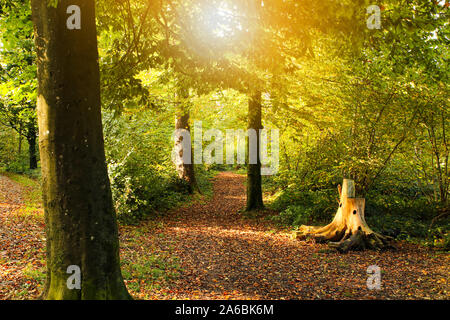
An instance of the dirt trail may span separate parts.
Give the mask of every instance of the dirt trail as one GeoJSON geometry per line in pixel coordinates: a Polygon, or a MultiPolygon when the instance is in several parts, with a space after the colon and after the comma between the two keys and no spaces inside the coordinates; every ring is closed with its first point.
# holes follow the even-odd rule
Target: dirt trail
{"type": "Polygon", "coordinates": [[[7,177],[3,175],[0,175],[0,211],[3,208],[4,211],[11,206],[16,207],[23,204],[23,196],[25,189],[21,185],[7,177]]]}
{"type": "Polygon", "coordinates": [[[30,276],[27,276],[27,271],[31,273],[44,265],[44,225],[42,215],[42,210],[37,209],[33,209],[33,212],[27,211],[23,211],[26,206],[26,198],[27,194],[31,189],[23,186],[4,175],[0,175],[0,300],[7,299],[11,299],[36,298],[39,292],[37,285],[30,276]]]}
{"type": "MultiPolygon", "coordinates": [[[[152,217],[137,226],[120,226],[120,241],[122,261],[139,263],[141,257],[152,259],[150,253],[159,257],[179,257],[182,270],[178,277],[165,279],[158,288],[152,282],[151,278],[137,270],[127,284],[136,298],[167,299],[428,299],[450,299],[449,289],[450,260],[448,254],[439,254],[429,249],[405,243],[399,243],[399,251],[377,252],[351,252],[345,255],[326,252],[327,245],[292,240],[287,233],[279,230],[263,219],[247,219],[237,212],[245,206],[244,176],[225,172],[214,178],[214,196],[208,201],[197,201],[185,208],[178,208],[158,218],[152,217]],[[369,290],[366,285],[367,277],[366,269],[372,265],[378,265],[382,271],[381,290],[369,290]],[[141,281],[151,282],[146,287],[141,281]]],[[[28,189],[6,177],[0,176],[0,299],[35,299],[41,293],[44,276],[36,270],[45,271],[45,237],[42,209],[35,214],[20,213],[28,189]]]]}
{"type": "Polygon", "coordinates": [[[422,248],[402,243],[398,252],[355,252],[344,255],[324,251],[328,246],[307,242],[292,240],[287,233],[277,230],[263,219],[245,219],[237,212],[245,206],[245,196],[244,177],[233,173],[223,172],[214,179],[214,197],[206,203],[198,203],[186,208],[178,209],[162,218],[163,226],[159,231],[164,235],[157,240],[159,248],[164,251],[170,246],[174,248],[174,253],[180,257],[183,270],[181,277],[172,285],[166,298],[209,299],[315,299],[405,298],[449,298],[448,275],[448,255],[437,256],[422,248]],[[367,268],[371,265],[378,265],[383,271],[382,290],[374,291],[367,288],[367,268]]]}

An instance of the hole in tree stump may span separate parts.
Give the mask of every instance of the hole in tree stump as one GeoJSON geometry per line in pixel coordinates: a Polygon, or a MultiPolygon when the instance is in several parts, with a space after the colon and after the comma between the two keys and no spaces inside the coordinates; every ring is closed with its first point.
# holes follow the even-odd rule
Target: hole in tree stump
{"type": "Polygon", "coordinates": [[[339,209],[336,214],[332,222],[325,227],[318,229],[306,226],[302,226],[297,234],[304,237],[313,237],[322,239],[329,242],[330,247],[336,249],[340,252],[346,252],[350,250],[373,249],[387,249],[393,247],[391,243],[392,239],[376,233],[370,230],[364,218],[364,209],[365,199],[359,198],[355,198],[355,194],[354,181],[349,179],[344,179],[345,188],[339,192],[341,198],[338,202],[339,209]],[[351,218],[352,215],[357,215],[359,217],[351,218]],[[351,230],[355,231],[354,236],[351,230]],[[347,201],[347,205],[343,204],[347,201]]]}

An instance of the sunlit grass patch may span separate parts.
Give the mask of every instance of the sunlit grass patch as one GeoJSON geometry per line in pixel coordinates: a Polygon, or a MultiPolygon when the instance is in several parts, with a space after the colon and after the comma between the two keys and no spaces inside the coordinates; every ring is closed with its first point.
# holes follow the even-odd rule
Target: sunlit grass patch
{"type": "Polygon", "coordinates": [[[133,297],[140,299],[150,299],[159,291],[167,287],[169,281],[177,279],[180,274],[181,270],[177,257],[173,256],[169,253],[156,253],[136,255],[136,251],[130,254],[132,255],[121,260],[122,274],[128,289],[133,297]]]}
{"type": "Polygon", "coordinates": [[[166,235],[160,231],[164,229],[164,225],[161,221],[148,219],[137,226],[120,226],[121,262],[121,266],[122,274],[130,294],[136,299],[156,299],[164,295],[168,288],[179,276],[182,270],[180,266],[179,259],[174,253],[174,246],[168,241],[167,246],[161,247],[155,244],[158,240],[165,241],[166,235]]]}
{"type": "Polygon", "coordinates": [[[24,268],[22,271],[26,281],[25,283],[31,282],[31,281],[35,282],[38,286],[39,289],[42,289],[44,285],[46,277],[46,272],[45,265],[42,265],[38,266],[34,263],[28,263],[24,268]]]}
{"type": "Polygon", "coordinates": [[[25,175],[8,172],[2,172],[2,174],[26,189],[27,192],[23,193],[24,200],[27,205],[38,207],[40,208],[42,205],[42,196],[41,185],[39,179],[29,177],[25,175]]]}

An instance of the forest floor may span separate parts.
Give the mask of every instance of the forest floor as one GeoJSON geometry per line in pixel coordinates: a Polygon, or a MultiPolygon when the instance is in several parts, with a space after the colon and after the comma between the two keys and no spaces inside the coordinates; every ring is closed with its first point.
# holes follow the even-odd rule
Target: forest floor
{"type": "MultiPolygon", "coordinates": [[[[127,287],[136,299],[449,299],[450,254],[403,242],[398,242],[396,251],[375,252],[371,251],[342,254],[328,251],[326,245],[292,239],[288,231],[276,227],[264,217],[271,212],[265,211],[250,217],[239,212],[245,205],[245,178],[241,175],[223,171],[213,179],[214,194],[211,198],[202,197],[188,204],[142,222],[137,226],[120,226],[120,234],[122,269],[127,287]],[[381,290],[371,290],[367,289],[367,267],[377,265],[381,270],[381,290]]],[[[32,202],[33,186],[0,175],[0,299],[35,299],[41,291],[45,277],[45,237],[42,210],[32,202]]]]}

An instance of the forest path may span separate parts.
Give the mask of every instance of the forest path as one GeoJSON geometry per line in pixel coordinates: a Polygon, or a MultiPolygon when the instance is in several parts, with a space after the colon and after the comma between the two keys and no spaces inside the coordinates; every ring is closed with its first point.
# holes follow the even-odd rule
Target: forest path
{"type": "Polygon", "coordinates": [[[176,287],[186,294],[186,298],[195,295],[203,299],[227,298],[231,295],[233,299],[258,298],[269,297],[276,298],[289,297],[285,294],[292,289],[292,284],[288,283],[291,277],[283,276],[294,272],[299,269],[293,262],[295,255],[301,254],[299,245],[294,241],[290,240],[287,234],[273,233],[267,224],[255,219],[245,219],[239,211],[245,206],[246,194],[244,183],[246,177],[228,172],[222,172],[213,180],[214,192],[212,199],[204,203],[199,202],[187,207],[177,209],[164,220],[164,233],[176,241],[175,254],[181,258],[184,269],[182,276],[176,287]]]}
{"type": "MultiPolygon", "coordinates": [[[[375,252],[351,252],[345,255],[326,251],[327,245],[302,241],[292,240],[286,232],[278,229],[262,218],[247,218],[237,212],[245,206],[244,176],[224,171],[213,179],[214,194],[211,199],[194,201],[190,204],[157,217],[153,216],[135,226],[119,225],[122,268],[130,293],[137,299],[421,299],[425,298],[449,299],[450,255],[400,241],[397,251],[375,252]],[[366,269],[372,265],[378,265],[382,271],[381,290],[369,290],[366,285],[367,277],[366,269]],[[173,266],[177,263],[181,266],[181,272],[173,266]]],[[[30,188],[0,174],[0,299],[36,299],[42,291],[45,277],[45,239],[43,209],[29,205],[30,188]]]]}
{"type": "Polygon", "coordinates": [[[194,299],[355,299],[441,297],[449,297],[448,276],[448,255],[437,257],[426,250],[409,244],[401,244],[397,252],[352,252],[345,255],[327,251],[327,245],[290,239],[289,233],[277,229],[264,219],[247,219],[237,212],[245,206],[246,195],[243,176],[228,172],[222,172],[213,179],[214,193],[212,199],[206,202],[197,202],[190,206],[179,208],[161,218],[160,234],[156,239],[156,247],[163,251],[170,250],[180,258],[182,270],[180,277],[172,283],[162,298],[194,299]],[[382,290],[368,290],[367,285],[367,268],[372,265],[378,265],[383,271],[382,290]]]}
{"type": "Polygon", "coordinates": [[[23,199],[23,195],[25,191],[23,186],[4,175],[0,175],[0,210],[5,211],[8,209],[22,205],[24,201],[23,199]]]}
{"type": "Polygon", "coordinates": [[[37,297],[40,290],[36,277],[38,274],[35,270],[43,270],[45,264],[44,227],[43,210],[38,207],[30,206],[30,194],[33,189],[15,181],[6,175],[0,174],[0,300],[9,299],[28,299],[37,297]]]}

